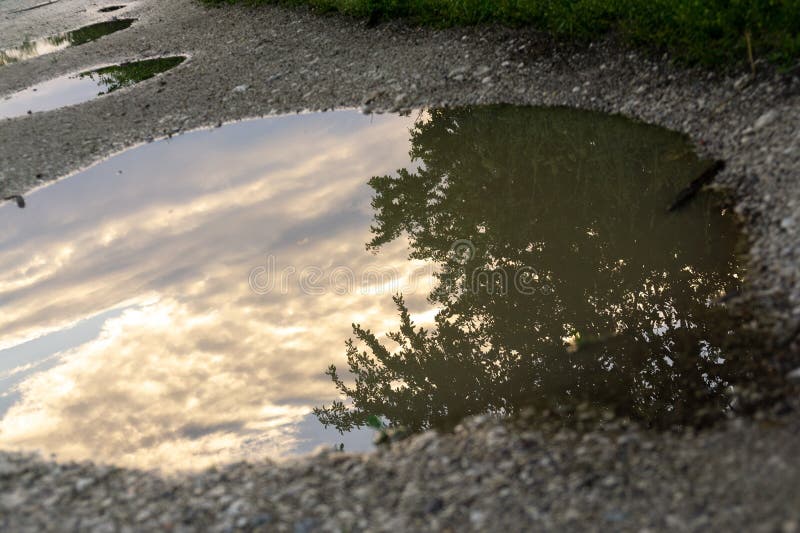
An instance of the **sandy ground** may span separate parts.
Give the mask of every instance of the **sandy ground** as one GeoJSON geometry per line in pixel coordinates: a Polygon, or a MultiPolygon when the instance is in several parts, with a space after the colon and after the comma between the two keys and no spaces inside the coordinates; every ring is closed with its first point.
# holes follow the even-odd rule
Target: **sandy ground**
{"type": "MultiPolygon", "coordinates": [[[[255,116],[312,109],[355,107],[378,111],[435,105],[503,102],[538,105],[565,105],[619,113],[686,133],[703,154],[727,160],[728,166],[716,182],[730,190],[733,208],[742,215],[751,244],[750,275],[743,295],[733,305],[747,306],[773,338],[772,355],[785,373],[795,367],[800,310],[800,248],[797,237],[800,221],[800,79],[760,65],[755,79],[744,72],[725,74],[673,66],[668,59],[628,51],[608,40],[578,50],[555,44],[533,31],[491,27],[447,30],[417,29],[396,22],[369,29],[351,20],[271,7],[207,7],[192,0],[139,0],[112,15],[139,18],[135,26],[92,43],[0,68],[0,96],[59,75],[105,64],[160,55],[187,54],[190,60],[162,77],[84,104],[0,122],[0,195],[22,193],[136,144],[182,131],[255,116]]],[[[54,465],[12,455],[0,458],[0,523],[12,529],[30,528],[115,530],[125,524],[144,530],[155,527],[232,529],[273,528],[297,531],[383,529],[523,529],[525,523],[547,529],[579,526],[586,529],[698,529],[733,527],[769,531],[796,531],[800,517],[798,415],[789,413],[778,423],[742,419],[698,435],[652,435],[629,430],[558,436],[509,432],[501,422],[475,421],[472,429],[444,438],[429,433],[375,456],[325,455],[278,467],[271,464],[245,465],[178,480],[96,466],[54,465]]],[[[62,0],[46,7],[11,14],[41,1],[1,0],[0,5],[0,48],[111,17],[97,14],[97,8],[115,3],[62,0]]]]}

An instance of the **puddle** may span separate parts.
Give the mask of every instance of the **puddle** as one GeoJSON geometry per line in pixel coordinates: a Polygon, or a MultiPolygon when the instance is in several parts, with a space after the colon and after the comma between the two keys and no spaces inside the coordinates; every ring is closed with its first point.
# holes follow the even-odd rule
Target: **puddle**
{"type": "Polygon", "coordinates": [[[156,58],[110,66],[60,77],[17,92],[0,100],[0,119],[16,117],[31,113],[51,110],[84,102],[151,78],[181,64],[186,58],[182,56],[156,58]]]}
{"type": "Polygon", "coordinates": [[[117,19],[109,21],[97,23],[58,35],[24,41],[20,46],[6,50],[0,52],[0,66],[29,59],[61,50],[71,46],[76,46],[90,42],[112,33],[126,29],[132,25],[135,19],[117,19]]]}
{"type": "Polygon", "coordinates": [[[556,408],[590,402],[654,424],[683,422],[692,414],[728,410],[727,382],[738,382],[748,365],[735,352],[731,325],[713,301],[738,287],[742,274],[734,251],[738,240],[734,220],[702,194],[678,213],[665,213],[678,191],[704,168],[681,138],[663,130],[604,115],[560,109],[489,107],[425,112],[408,116],[364,116],[352,111],[269,118],[224,126],[138,147],[31,194],[23,211],[10,202],[0,207],[0,448],[40,449],[64,459],[86,459],[174,470],[267,455],[278,458],[344,442],[344,450],[369,450],[373,431],[353,427],[378,420],[413,429],[450,424],[467,413],[515,412],[525,406],[556,408]],[[399,328],[402,319],[392,298],[399,291],[414,323],[430,332],[424,337],[405,327],[400,349],[383,335],[399,328]],[[341,397],[324,372],[331,364],[342,374],[341,397]],[[345,340],[354,338],[349,362],[356,376],[349,374],[345,340]]]}

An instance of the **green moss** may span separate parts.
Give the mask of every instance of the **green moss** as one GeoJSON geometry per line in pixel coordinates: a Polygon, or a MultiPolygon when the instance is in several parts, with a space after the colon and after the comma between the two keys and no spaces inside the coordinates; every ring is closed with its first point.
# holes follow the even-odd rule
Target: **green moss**
{"type": "Polygon", "coordinates": [[[511,25],[532,25],[547,31],[560,38],[583,41],[611,32],[616,32],[630,42],[653,49],[668,51],[686,62],[710,65],[748,64],[748,36],[755,60],[761,58],[785,67],[794,66],[800,57],[800,0],[245,0],[202,0],[211,4],[240,2],[292,5],[308,5],[321,12],[335,11],[376,21],[402,17],[417,23],[439,25],[467,25],[493,22],[511,25]]]}

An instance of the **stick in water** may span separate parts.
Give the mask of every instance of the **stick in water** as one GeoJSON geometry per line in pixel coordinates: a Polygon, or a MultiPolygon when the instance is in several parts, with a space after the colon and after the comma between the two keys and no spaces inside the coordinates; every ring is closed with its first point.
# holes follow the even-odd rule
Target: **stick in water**
{"type": "Polygon", "coordinates": [[[672,212],[680,208],[695,196],[703,186],[711,182],[717,174],[725,168],[725,163],[721,160],[716,160],[694,180],[686,187],[680,191],[672,204],[668,207],[667,211],[672,212]]]}
{"type": "Polygon", "coordinates": [[[21,208],[25,208],[26,204],[25,199],[20,195],[14,195],[6,197],[5,196],[4,200],[15,200],[18,207],[21,208]]]}

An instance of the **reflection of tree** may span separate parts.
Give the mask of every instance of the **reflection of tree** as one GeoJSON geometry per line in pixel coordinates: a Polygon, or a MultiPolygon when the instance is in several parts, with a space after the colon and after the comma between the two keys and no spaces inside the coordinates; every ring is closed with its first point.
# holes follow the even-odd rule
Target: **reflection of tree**
{"type": "Polygon", "coordinates": [[[115,32],[126,29],[133,24],[134,19],[117,19],[109,21],[101,22],[90,25],[68,32],[66,36],[72,46],[76,46],[90,42],[115,32]]]}
{"type": "Polygon", "coordinates": [[[39,41],[34,41],[26,40],[19,46],[13,49],[4,51],[0,51],[0,66],[9,64],[38,55],[38,51],[39,41]]]}
{"type": "Polygon", "coordinates": [[[127,63],[102,68],[79,74],[81,78],[88,77],[97,82],[104,90],[98,94],[106,94],[148,79],[160,73],[175,67],[184,61],[185,57],[166,57],[127,63]]]}
{"type": "Polygon", "coordinates": [[[743,367],[718,360],[727,340],[726,317],[709,302],[736,286],[735,232],[731,221],[702,198],[684,212],[665,214],[672,197],[702,167],[681,138],[669,132],[614,117],[561,109],[493,108],[434,110],[412,129],[412,159],[422,164],[418,170],[373,178],[375,221],[370,247],[378,248],[405,233],[410,237],[411,257],[435,261],[441,268],[438,287],[429,299],[442,308],[432,332],[415,329],[400,298],[401,328],[389,338],[400,347],[384,346],[372,332],[355,325],[354,334],[368,350],[360,350],[356,342],[348,342],[348,364],[356,382],[350,387],[332,366],[329,372],[340,392],[352,401],[352,408],[339,401],[315,411],[320,421],[346,431],[374,414],[412,429],[449,424],[466,415],[488,411],[513,412],[524,406],[560,410],[583,403],[614,408],[618,413],[658,424],[680,422],[708,407],[718,412],[726,405],[722,383],[734,381],[743,367]],[[451,244],[465,239],[474,245],[473,254],[453,254],[451,244]],[[513,273],[529,271],[524,287],[513,287],[513,273]]]}
{"type": "Polygon", "coordinates": [[[104,36],[130,27],[135,19],[117,19],[109,21],[97,23],[90,25],[65,33],[33,40],[26,40],[18,47],[4,51],[0,51],[0,66],[20,61],[69,46],[76,46],[99,39],[104,36]],[[43,52],[39,52],[39,46],[48,45],[43,52]]]}

